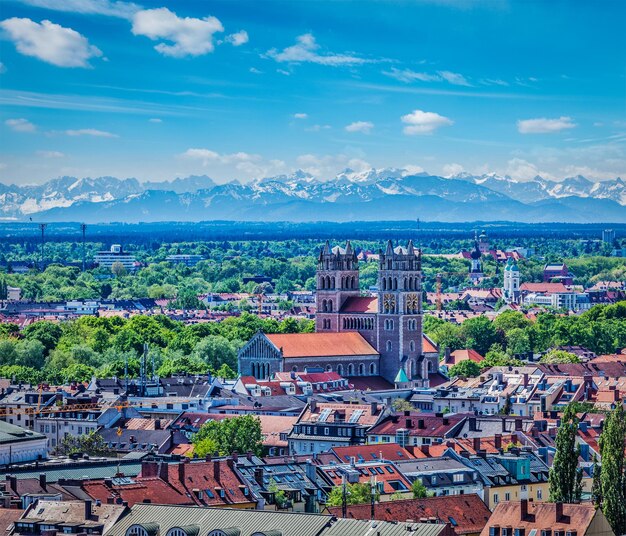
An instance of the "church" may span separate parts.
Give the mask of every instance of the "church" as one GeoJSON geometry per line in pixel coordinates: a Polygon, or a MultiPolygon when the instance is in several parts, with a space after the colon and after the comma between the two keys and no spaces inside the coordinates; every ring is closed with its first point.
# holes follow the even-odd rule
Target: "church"
{"type": "Polygon", "coordinates": [[[261,379],[269,378],[277,372],[303,371],[310,369],[332,371],[347,378],[380,376],[391,384],[429,386],[429,376],[437,374],[439,366],[439,354],[437,346],[423,334],[422,324],[421,253],[410,240],[406,247],[395,246],[389,241],[384,252],[379,251],[377,295],[362,297],[359,288],[359,263],[356,253],[348,240],[344,248],[326,243],[319,253],[316,277],[316,333],[290,334],[272,334],[258,333],[239,351],[239,373],[261,379]]]}

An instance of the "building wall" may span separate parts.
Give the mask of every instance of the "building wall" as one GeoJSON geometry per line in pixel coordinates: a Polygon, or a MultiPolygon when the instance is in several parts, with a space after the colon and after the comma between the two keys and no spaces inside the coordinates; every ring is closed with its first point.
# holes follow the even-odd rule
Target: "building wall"
{"type": "Polygon", "coordinates": [[[548,500],[549,496],[549,482],[538,483],[523,485],[518,485],[491,487],[487,488],[487,492],[485,495],[485,502],[492,512],[499,502],[510,500],[511,501],[519,501],[522,499],[533,499],[534,502],[544,502],[548,500]],[[507,500],[507,494],[509,494],[509,498],[507,500]]]}
{"type": "Polygon", "coordinates": [[[0,445],[0,465],[6,465],[12,463],[29,462],[47,458],[48,453],[47,442],[47,438],[42,438],[29,441],[13,442],[0,445]]]}

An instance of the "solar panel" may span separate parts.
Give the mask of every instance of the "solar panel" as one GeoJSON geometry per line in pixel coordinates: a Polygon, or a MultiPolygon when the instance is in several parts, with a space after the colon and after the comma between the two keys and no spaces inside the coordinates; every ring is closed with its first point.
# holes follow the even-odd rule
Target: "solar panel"
{"type": "Polygon", "coordinates": [[[349,423],[356,423],[362,415],[363,414],[363,410],[359,409],[353,412],[349,420],[349,423]]]}

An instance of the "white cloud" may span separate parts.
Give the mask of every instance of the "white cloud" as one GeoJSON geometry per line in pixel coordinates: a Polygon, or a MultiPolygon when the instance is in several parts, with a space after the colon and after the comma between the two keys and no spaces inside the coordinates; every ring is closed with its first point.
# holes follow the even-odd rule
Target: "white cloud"
{"type": "Polygon", "coordinates": [[[102,56],[102,52],[96,47],[90,44],[86,38],[76,31],[45,20],[39,23],[27,18],[18,18],[14,17],[0,22],[0,26],[4,29],[10,40],[14,42],[18,51],[24,55],[34,57],[51,64],[61,67],[89,67],[88,59],[102,56]]]}
{"type": "Polygon", "coordinates": [[[467,86],[471,86],[467,79],[461,74],[448,71],[438,71],[439,76],[451,84],[456,85],[467,86]]]}
{"type": "Polygon", "coordinates": [[[90,128],[86,128],[88,129],[66,130],[64,133],[70,136],[87,136],[102,137],[113,138],[118,137],[117,135],[109,132],[90,128]]]}
{"type": "Polygon", "coordinates": [[[151,118],[150,117],[149,122],[154,123],[162,123],[162,119],[158,118],[151,118]]]}
{"type": "Polygon", "coordinates": [[[293,118],[298,119],[306,119],[308,118],[308,114],[306,113],[295,113],[294,115],[293,113],[293,118]]]}
{"type": "Polygon", "coordinates": [[[13,130],[17,132],[26,132],[30,133],[36,131],[36,126],[25,118],[19,118],[17,119],[9,119],[5,121],[5,124],[13,130]]]}
{"type": "Polygon", "coordinates": [[[518,120],[517,124],[518,130],[521,134],[538,133],[552,133],[561,131],[561,130],[574,128],[576,125],[570,117],[563,116],[555,119],[542,118],[522,120],[518,120]]]}
{"type": "Polygon", "coordinates": [[[65,156],[64,153],[57,151],[47,151],[43,150],[41,151],[37,151],[37,155],[44,158],[61,158],[65,156]]]}
{"type": "Polygon", "coordinates": [[[393,67],[388,71],[383,71],[384,76],[385,75],[406,83],[410,83],[415,81],[430,82],[437,82],[446,81],[451,84],[465,86],[472,86],[463,74],[446,71],[439,71],[436,73],[418,72],[408,69],[398,69],[393,67]]]}
{"type": "Polygon", "coordinates": [[[310,32],[297,37],[296,44],[279,51],[276,49],[272,49],[267,52],[266,56],[271,58],[278,62],[295,63],[302,63],[306,62],[330,66],[334,66],[357,65],[374,62],[374,60],[359,57],[349,54],[341,54],[331,53],[319,54],[320,45],[316,42],[315,38],[310,32]]]}
{"type": "Polygon", "coordinates": [[[239,152],[228,154],[222,154],[212,150],[204,148],[191,148],[179,155],[182,159],[200,161],[202,166],[206,167],[210,164],[217,166],[227,166],[236,170],[244,174],[250,178],[259,178],[283,172],[287,169],[284,161],[276,159],[268,160],[257,154],[252,154],[244,152],[239,152]]]}
{"type": "Polygon", "coordinates": [[[401,70],[393,67],[388,71],[384,71],[383,74],[391,77],[403,82],[408,83],[418,80],[424,82],[439,81],[440,77],[436,75],[423,72],[416,72],[409,69],[405,69],[401,70]]]}
{"type": "Polygon", "coordinates": [[[52,10],[84,14],[96,14],[117,17],[127,19],[131,19],[133,14],[142,7],[131,2],[104,0],[21,0],[21,2],[28,5],[52,10]]]}
{"type": "Polygon", "coordinates": [[[420,166],[411,164],[410,164],[403,166],[404,169],[403,176],[408,176],[417,174],[422,173],[426,170],[420,166]]]}
{"type": "Polygon", "coordinates": [[[374,123],[367,121],[358,121],[350,124],[345,127],[346,132],[358,132],[362,133],[369,134],[374,127],[374,123]]]}
{"type": "Polygon", "coordinates": [[[213,37],[215,33],[224,31],[222,24],[216,17],[209,16],[202,19],[186,17],[179,17],[173,12],[166,8],[153,9],[138,11],[133,17],[132,34],[137,35],[142,35],[154,40],[165,40],[170,41],[174,44],[159,43],[154,48],[163,55],[179,58],[186,56],[200,56],[214,51],[213,37]]]}
{"type": "Polygon", "coordinates": [[[308,154],[299,155],[296,159],[296,164],[304,171],[312,175],[321,179],[327,179],[334,176],[339,172],[347,168],[357,172],[366,170],[372,168],[371,164],[364,160],[363,156],[342,154],[330,155],[317,155],[308,153],[308,154]]]}
{"type": "Polygon", "coordinates": [[[332,128],[331,126],[326,124],[324,125],[319,124],[315,124],[310,127],[309,127],[304,130],[311,132],[318,132],[322,130],[327,130],[332,128]]]}
{"type": "Polygon", "coordinates": [[[262,71],[254,67],[250,67],[249,72],[255,74],[262,74],[262,71]]]}
{"type": "Polygon", "coordinates": [[[486,85],[494,85],[505,86],[509,86],[509,83],[501,79],[482,79],[481,82],[482,83],[486,85]]]}
{"type": "Polygon", "coordinates": [[[249,42],[249,38],[248,33],[244,30],[240,31],[226,36],[225,41],[231,44],[236,47],[240,46],[249,42]]]}
{"type": "Polygon", "coordinates": [[[551,174],[545,171],[541,171],[536,165],[521,158],[515,158],[508,161],[505,173],[515,179],[519,179],[528,181],[533,179],[539,175],[550,180],[554,178],[551,174]]]}
{"type": "Polygon", "coordinates": [[[445,177],[450,177],[458,174],[464,171],[464,170],[463,166],[457,163],[449,163],[451,164],[446,164],[442,167],[442,171],[445,177]]]}
{"type": "Polygon", "coordinates": [[[290,72],[283,69],[277,69],[276,72],[285,76],[291,76],[291,74],[290,72]]]}
{"type": "Polygon", "coordinates": [[[414,110],[414,111],[401,117],[401,121],[408,125],[404,127],[403,131],[406,135],[427,134],[431,134],[438,128],[445,126],[449,126],[454,124],[454,122],[448,118],[433,112],[425,112],[421,110],[414,110]]]}

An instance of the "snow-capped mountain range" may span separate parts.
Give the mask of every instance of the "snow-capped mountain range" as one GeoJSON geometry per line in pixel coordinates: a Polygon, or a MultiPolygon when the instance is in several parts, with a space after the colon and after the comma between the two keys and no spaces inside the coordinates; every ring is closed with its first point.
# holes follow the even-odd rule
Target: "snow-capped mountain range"
{"type": "Polygon", "coordinates": [[[504,220],[526,222],[626,222],[626,183],[620,178],[598,182],[579,176],[553,181],[538,176],[529,182],[495,174],[477,175],[462,173],[448,177],[411,173],[405,169],[385,168],[357,172],[347,169],[329,180],[320,180],[303,171],[241,183],[235,180],[221,185],[206,176],[192,176],[167,182],[140,182],[134,178],[122,179],[111,177],[87,178],[61,177],[36,186],[0,185],[0,219],[9,220],[110,222],[230,220],[249,221],[346,221],[407,220],[416,219],[444,221],[504,220]]]}

